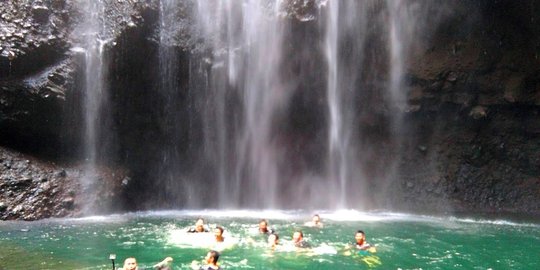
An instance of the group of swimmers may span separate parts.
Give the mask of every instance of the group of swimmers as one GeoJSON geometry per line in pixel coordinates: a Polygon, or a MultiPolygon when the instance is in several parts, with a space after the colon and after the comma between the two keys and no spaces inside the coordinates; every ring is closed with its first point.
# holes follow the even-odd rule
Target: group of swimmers
{"type": "MultiPolygon", "coordinates": [[[[162,261],[156,264],[150,268],[140,268],[135,258],[130,256],[129,258],[125,259],[123,267],[117,270],[141,270],[146,269],[151,270],[149,269],[160,270],[171,270],[170,264],[171,264],[173,260],[172,257],[167,257],[162,261]]],[[[214,250],[210,250],[207,254],[204,260],[205,264],[201,266],[195,261],[192,262],[191,268],[195,270],[221,270],[222,268],[218,266],[218,261],[220,253],[214,250]]]]}
{"type": "MultiPolygon", "coordinates": [[[[201,266],[194,260],[190,267],[195,270],[219,270],[221,269],[218,264],[220,253],[215,250],[210,250],[207,254],[204,260],[204,264],[201,266]]],[[[365,252],[376,252],[375,247],[366,242],[365,233],[361,230],[357,230],[354,236],[355,240],[353,244],[349,244],[345,248],[350,255],[350,250],[357,250],[365,252]]],[[[258,230],[259,234],[267,235],[268,246],[274,251],[279,245],[279,235],[272,229],[268,227],[268,221],[264,219],[260,219],[258,226],[258,230]]],[[[292,243],[296,248],[304,249],[311,248],[311,246],[308,242],[304,240],[303,233],[300,229],[293,232],[292,243]]],[[[186,233],[209,233],[209,229],[205,226],[204,219],[198,218],[194,226],[188,229],[186,233]]],[[[118,270],[142,270],[140,267],[139,269],[135,258],[131,257],[125,260],[123,268],[118,270]]],[[[161,261],[150,269],[166,270],[170,270],[170,265],[173,260],[170,256],[161,261]]],[[[323,224],[319,215],[314,214],[311,221],[305,223],[304,225],[310,227],[322,228],[323,224]]],[[[222,243],[226,240],[223,235],[224,231],[224,227],[218,226],[214,229],[215,242],[222,243]]]]}

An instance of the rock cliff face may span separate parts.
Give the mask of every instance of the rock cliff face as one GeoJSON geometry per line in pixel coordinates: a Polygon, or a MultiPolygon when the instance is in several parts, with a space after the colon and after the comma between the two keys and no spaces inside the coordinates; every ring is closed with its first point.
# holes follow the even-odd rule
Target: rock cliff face
{"type": "MultiPolygon", "coordinates": [[[[109,164],[100,165],[96,183],[91,186],[82,186],[79,179],[83,177],[82,153],[83,113],[81,109],[84,57],[79,48],[84,37],[78,29],[84,22],[82,11],[85,1],[73,1],[56,0],[52,1],[5,1],[0,4],[1,21],[0,48],[0,144],[9,148],[1,147],[2,161],[0,183],[2,194],[0,198],[0,215],[2,219],[20,219],[31,220],[50,217],[62,217],[122,209],[123,188],[130,182],[125,169],[115,156],[107,160],[109,164]]],[[[158,10],[155,2],[145,1],[103,1],[105,13],[101,20],[105,30],[99,36],[116,41],[108,44],[107,53],[121,54],[120,48],[115,47],[116,42],[130,48],[126,41],[143,42],[153,34],[144,32],[155,23],[158,10]],[[150,23],[145,24],[143,16],[150,16],[150,23]]],[[[122,74],[133,72],[127,67],[116,75],[116,81],[123,79],[122,74]]],[[[135,49],[127,52],[136,55],[144,55],[135,45],[135,49]]],[[[133,56],[140,61],[145,61],[140,57],[133,56]]],[[[123,87],[130,87],[127,82],[123,87]]]]}
{"type": "Polygon", "coordinates": [[[77,180],[83,176],[83,166],[69,165],[59,165],[53,162],[40,160],[28,155],[22,154],[0,146],[0,219],[7,220],[17,219],[32,220],[55,217],[79,216],[83,214],[93,213],[108,210],[121,210],[115,204],[120,198],[123,193],[125,184],[130,180],[121,169],[112,170],[105,168],[100,169],[98,180],[93,186],[84,186],[77,180]]]}
{"type": "MultiPolygon", "coordinates": [[[[371,207],[415,211],[510,212],[540,214],[540,25],[540,6],[533,1],[470,1],[461,2],[424,41],[425,46],[414,48],[406,66],[407,105],[398,141],[388,135],[388,111],[373,103],[357,125],[368,135],[364,138],[378,150],[376,160],[365,161],[373,180],[386,173],[389,160],[396,160],[396,174],[385,181],[371,180],[368,185],[373,194],[387,194],[383,197],[373,195],[371,207]]],[[[83,58],[76,48],[82,37],[76,35],[81,16],[77,1],[52,0],[48,1],[7,1],[0,4],[0,146],[0,218],[5,219],[36,219],[57,216],[77,215],[85,211],[82,206],[106,202],[93,208],[99,212],[109,208],[110,203],[117,206],[111,210],[129,210],[166,205],[166,202],[153,199],[150,193],[167,191],[154,182],[157,164],[163,163],[159,148],[162,141],[169,140],[163,117],[164,98],[156,94],[159,50],[159,1],[105,1],[106,16],[102,19],[107,31],[104,35],[114,40],[106,46],[106,55],[110,63],[107,81],[111,89],[111,128],[117,136],[103,154],[107,157],[100,166],[100,181],[95,188],[83,188],[78,183],[82,166],[81,140],[82,128],[81,93],[83,58]]],[[[201,44],[199,33],[193,29],[190,13],[194,6],[193,1],[179,1],[179,15],[184,22],[177,39],[168,44],[175,49],[180,72],[179,83],[186,90],[175,98],[183,133],[179,151],[184,170],[188,171],[201,147],[197,141],[202,129],[191,120],[200,117],[197,110],[190,108],[191,63],[205,57],[205,49],[201,44]]],[[[326,84],[318,80],[326,70],[320,55],[311,55],[312,59],[304,62],[306,50],[291,50],[291,62],[310,65],[312,72],[302,75],[314,77],[304,86],[313,90],[301,92],[284,118],[284,132],[291,133],[305,160],[317,155],[315,145],[325,140],[313,134],[321,133],[320,100],[326,84]]],[[[285,19],[291,24],[290,46],[295,47],[295,39],[315,39],[322,34],[315,31],[322,1],[290,1],[285,19]]],[[[314,167],[321,165],[312,161],[314,167]]]]}
{"type": "Polygon", "coordinates": [[[536,202],[540,191],[538,173],[539,164],[539,92],[538,76],[539,50],[538,27],[535,22],[540,14],[540,7],[532,1],[516,3],[510,1],[488,2],[477,2],[468,12],[458,13],[441,26],[427,50],[419,52],[410,63],[410,89],[409,96],[410,111],[406,120],[410,128],[409,139],[402,162],[403,181],[398,192],[419,207],[429,198],[431,206],[444,203],[462,211],[497,211],[538,212],[540,206],[536,202]]]}

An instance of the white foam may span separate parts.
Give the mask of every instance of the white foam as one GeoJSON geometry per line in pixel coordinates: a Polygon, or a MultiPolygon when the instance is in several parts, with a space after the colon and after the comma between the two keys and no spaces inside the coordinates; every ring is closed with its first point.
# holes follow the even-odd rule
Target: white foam
{"type": "Polygon", "coordinates": [[[189,217],[202,217],[225,218],[261,218],[281,220],[293,219],[299,216],[300,211],[296,210],[248,210],[250,209],[242,210],[230,210],[208,209],[201,210],[171,210],[157,211],[139,212],[137,216],[148,216],[189,217]]]}
{"type": "Polygon", "coordinates": [[[186,228],[182,229],[174,229],[169,232],[168,242],[171,244],[182,247],[201,247],[206,248],[211,246],[215,241],[213,233],[207,232],[209,233],[188,233],[186,228]]]}
{"type": "Polygon", "coordinates": [[[484,224],[499,225],[506,226],[510,226],[531,227],[536,227],[540,228],[540,224],[528,223],[522,223],[506,220],[494,220],[482,219],[466,218],[462,218],[450,217],[447,219],[457,222],[463,223],[484,224]]]}
{"type": "Polygon", "coordinates": [[[169,231],[169,235],[167,239],[167,242],[172,245],[180,247],[188,247],[205,248],[214,249],[220,251],[227,249],[229,249],[238,244],[238,239],[234,237],[227,232],[223,233],[224,238],[224,242],[216,242],[215,238],[214,233],[210,232],[200,233],[187,233],[188,228],[183,228],[181,229],[173,229],[169,231]]]}
{"type": "Polygon", "coordinates": [[[320,246],[313,248],[313,252],[316,254],[337,254],[337,252],[336,248],[333,247],[326,244],[321,244],[320,246]]]}
{"type": "Polygon", "coordinates": [[[437,216],[421,215],[393,212],[366,212],[350,209],[345,209],[333,211],[325,210],[314,211],[298,210],[252,210],[248,209],[240,210],[227,210],[206,209],[202,210],[168,210],[154,211],[134,212],[101,216],[91,216],[79,218],[58,218],[46,219],[38,222],[50,223],[77,222],[90,223],[95,222],[99,223],[122,222],[132,218],[144,217],[153,218],[151,217],[186,218],[194,218],[198,217],[211,218],[254,219],[287,220],[306,220],[310,218],[313,213],[318,213],[323,221],[328,220],[339,222],[355,221],[366,222],[407,221],[423,222],[427,223],[444,224],[452,223],[456,225],[460,223],[475,224],[488,224],[504,226],[540,227],[540,223],[524,223],[508,220],[496,219],[492,220],[488,219],[464,218],[449,216],[437,216]]]}

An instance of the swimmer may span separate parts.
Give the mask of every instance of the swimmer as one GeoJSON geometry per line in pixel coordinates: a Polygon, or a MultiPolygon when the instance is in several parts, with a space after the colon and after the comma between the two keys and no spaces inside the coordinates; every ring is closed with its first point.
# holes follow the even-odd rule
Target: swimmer
{"type": "Polygon", "coordinates": [[[224,228],[219,226],[214,229],[214,241],[209,247],[213,250],[220,252],[224,251],[223,250],[232,248],[237,244],[238,240],[229,234],[226,238],[224,235],[225,235],[224,228]]]}
{"type": "Polygon", "coordinates": [[[305,226],[314,227],[322,228],[323,227],[323,223],[322,223],[319,215],[317,214],[313,215],[313,216],[311,221],[305,223],[305,226]]]}
{"type": "Polygon", "coordinates": [[[195,227],[191,227],[187,232],[190,233],[199,233],[208,232],[208,231],[205,227],[204,223],[204,219],[200,218],[198,218],[195,224],[195,227]]]}
{"type": "Polygon", "coordinates": [[[268,243],[269,247],[273,250],[278,246],[279,236],[277,234],[273,233],[268,236],[268,243]]]}
{"type": "Polygon", "coordinates": [[[304,240],[302,231],[298,230],[293,233],[293,243],[295,247],[302,248],[309,248],[312,246],[304,240]]]}
{"type": "Polygon", "coordinates": [[[261,219],[259,223],[259,233],[263,234],[267,234],[268,235],[273,233],[274,232],[273,230],[268,228],[268,224],[267,220],[263,219],[261,219]]]}
{"type": "Polygon", "coordinates": [[[346,246],[345,249],[344,255],[349,256],[351,255],[351,249],[353,249],[357,250],[359,254],[366,255],[370,253],[375,253],[376,251],[376,247],[366,242],[365,238],[365,234],[362,230],[358,230],[355,234],[355,242],[346,246]]]}
{"type": "Polygon", "coordinates": [[[368,243],[366,242],[365,238],[365,234],[362,230],[358,230],[355,234],[355,248],[359,250],[367,250],[371,248],[372,246],[368,243]]]}
{"type": "Polygon", "coordinates": [[[218,226],[214,231],[215,238],[216,242],[220,243],[225,241],[224,240],[223,234],[224,230],[223,227],[218,226]]]}
{"type": "Polygon", "coordinates": [[[131,258],[126,258],[124,262],[123,268],[119,269],[122,270],[136,270],[138,269],[137,264],[137,262],[135,258],[133,257],[129,257],[131,258]]]}
{"type": "MultiPolygon", "coordinates": [[[[134,257],[130,257],[126,259],[125,259],[123,267],[118,270],[141,270],[143,269],[139,268],[136,260],[134,257]]],[[[157,264],[153,266],[152,270],[153,269],[163,270],[170,269],[168,265],[169,264],[174,260],[170,257],[168,257],[164,259],[164,260],[157,264]]]]}
{"type": "Polygon", "coordinates": [[[190,267],[194,270],[221,270],[222,268],[218,266],[218,264],[217,263],[220,255],[219,252],[215,251],[216,250],[212,250],[207,253],[207,254],[204,260],[205,264],[206,265],[200,266],[198,265],[197,261],[193,261],[190,267]]]}

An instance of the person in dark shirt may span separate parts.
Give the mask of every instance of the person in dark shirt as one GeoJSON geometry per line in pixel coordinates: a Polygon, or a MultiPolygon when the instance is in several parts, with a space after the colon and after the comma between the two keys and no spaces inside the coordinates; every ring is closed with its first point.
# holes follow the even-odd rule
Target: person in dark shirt
{"type": "Polygon", "coordinates": [[[358,230],[355,234],[355,243],[354,245],[356,249],[361,250],[367,250],[372,247],[369,243],[367,243],[365,238],[365,234],[362,230],[358,230]]]}
{"type": "Polygon", "coordinates": [[[267,234],[268,235],[273,233],[274,231],[272,229],[268,228],[268,224],[267,220],[263,219],[261,219],[259,223],[259,233],[263,234],[267,234]]]}
{"type": "Polygon", "coordinates": [[[204,219],[200,218],[198,218],[195,224],[195,227],[192,227],[186,232],[191,233],[199,233],[208,232],[208,229],[205,228],[204,219]]]}
{"type": "Polygon", "coordinates": [[[306,242],[303,238],[303,234],[301,230],[298,230],[293,233],[293,243],[295,247],[302,248],[310,248],[311,246],[310,244],[306,242]]]}

